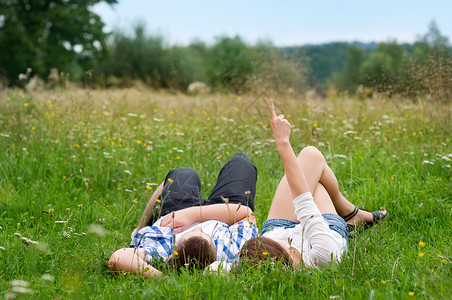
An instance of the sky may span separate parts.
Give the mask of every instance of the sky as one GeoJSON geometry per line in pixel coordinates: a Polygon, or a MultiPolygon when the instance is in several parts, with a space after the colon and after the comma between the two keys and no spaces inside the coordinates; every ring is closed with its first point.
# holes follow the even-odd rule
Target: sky
{"type": "Polygon", "coordinates": [[[433,0],[429,1],[407,0],[285,0],[241,0],[216,1],[186,0],[120,0],[112,6],[102,3],[96,5],[92,8],[106,24],[105,31],[115,31],[132,32],[133,26],[141,22],[146,25],[147,35],[161,35],[168,44],[185,46],[196,39],[209,44],[215,43],[215,38],[224,36],[233,37],[237,35],[250,45],[260,41],[270,41],[277,47],[344,41],[379,42],[392,41],[412,43],[427,32],[431,21],[436,22],[441,34],[449,38],[449,45],[452,41],[452,0],[433,0]]]}

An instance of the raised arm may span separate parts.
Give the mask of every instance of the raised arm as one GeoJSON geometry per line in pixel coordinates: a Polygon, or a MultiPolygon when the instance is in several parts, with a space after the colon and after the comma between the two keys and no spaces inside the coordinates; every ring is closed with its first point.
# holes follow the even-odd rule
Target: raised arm
{"type": "Polygon", "coordinates": [[[282,161],[285,170],[286,176],[293,198],[295,198],[299,195],[310,191],[309,187],[302,169],[296,158],[289,140],[291,124],[285,119],[283,115],[276,116],[273,100],[269,99],[269,107],[271,120],[271,124],[276,146],[282,161]]]}
{"type": "Polygon", "coordinates": [[[231,225],[241,221],[245,221],[256,224],[256,220],[253,213],[250,208],[237,204],[225,204],[215,204],[204,206],[196,206],[180,210],[167,215],[161,221],[160,226],[173,228],[175,232],[180,232],[190,227],[193,223],[211,220],[217,220],[225,223],[231,225]]]}

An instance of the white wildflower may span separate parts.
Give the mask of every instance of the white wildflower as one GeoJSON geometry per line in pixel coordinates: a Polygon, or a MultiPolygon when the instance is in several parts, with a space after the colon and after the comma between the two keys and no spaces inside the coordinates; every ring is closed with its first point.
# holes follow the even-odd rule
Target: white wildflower
{"type": "Polygon", "coordinates": [[[100,237],[104,237],[106,233],[106,231],[103,226],[95,224],[91,224],[88,229],[88,233],[93,234],[94,234],[100,237]]]}
{"type": "Polygon", "coordinates": [[[20,238],[22,239],[22,241],[26,244],[36,244],[34,245],[38,244],[37,242],[32,240],[25,237],[20,238]]]}
{"type": "Polygon", "coordinates": [[[344,135],[352,134],[356,134],[356,131],[346,131],[348,132],[344,132],[344,135]]]}
{"type": "Polygon", "coordinates": [[[28,281],[15,279],[10,282],[10,283],[12,286],[16,286],[27,287],[30,285],[28,281]]]}
{"type": "Polygon", "coordinates": [[[131,171],[127,170],[124,170],[124,172],[130,175],[132,175],[131,171]]]}
{"type": "Polygon", "coordinates": [[[451,161],[451,159],[447,156],[443,156],[439,154],[437,154],[437,156],[446,161],[451,161]]]}
{"type": "Polygon", "coordinates": [[[0,246],[0,250],[5,251],[6,249],[4,247],[0,246]]]}
{"type": "Polygon", "coordinates": [[[33,292],[33,290],[27,287],[18,286],[14,286],[12,289],[12,290],[14,293],[23,294],[32,294],[33,292]]]}
{"type": "Polygon", "coordinates": [[[53,276],[49,274],[44,274],[41,276],[41,280],[49,281],[53,282],[54,280],[54,276],[53,276]]]}
{"type": "Polygon", "coordinates": [[[423,164],[429,164],[433,165],[433,162],[426,160],[425,161],[424,159],[423,164]]]}
{"type": "Polygon", "coordinates": [[[137,117],[138,115],[134,113],[128,113],[128,116],[131,117],[137,117]]]}
{"type": "Polygon", "coordinates": [[[0,136],[4,137],[9,138],[9,135],[7,134],[0,133],[0,136]]]}

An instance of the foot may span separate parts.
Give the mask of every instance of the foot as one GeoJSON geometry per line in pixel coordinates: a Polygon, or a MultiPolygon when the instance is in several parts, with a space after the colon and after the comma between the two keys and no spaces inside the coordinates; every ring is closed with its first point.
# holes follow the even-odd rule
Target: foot
{"type": "Polygon", "coordinates": [[[369,211],[355,207],[353,211],[343,217],[347,224],[356,227],[360,225],[361,224],[369,225],[377,222],[384,219],[388,214],[386,210],[386,209],[374,212],[373,213],[369,211]],[[374,220],[374,216],[375,214],[375,218],[374,220]]]}

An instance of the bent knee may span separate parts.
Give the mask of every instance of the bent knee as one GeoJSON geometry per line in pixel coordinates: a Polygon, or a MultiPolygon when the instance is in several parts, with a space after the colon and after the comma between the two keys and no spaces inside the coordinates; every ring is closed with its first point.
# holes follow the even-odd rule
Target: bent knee
{"type": "Polygon", "coordinates": [[[307,159],[316,159],[324,161],[325,160],[323,155],[319,149],[314,146],[307,146],[300,151],[299,156],[307,159]]]}

